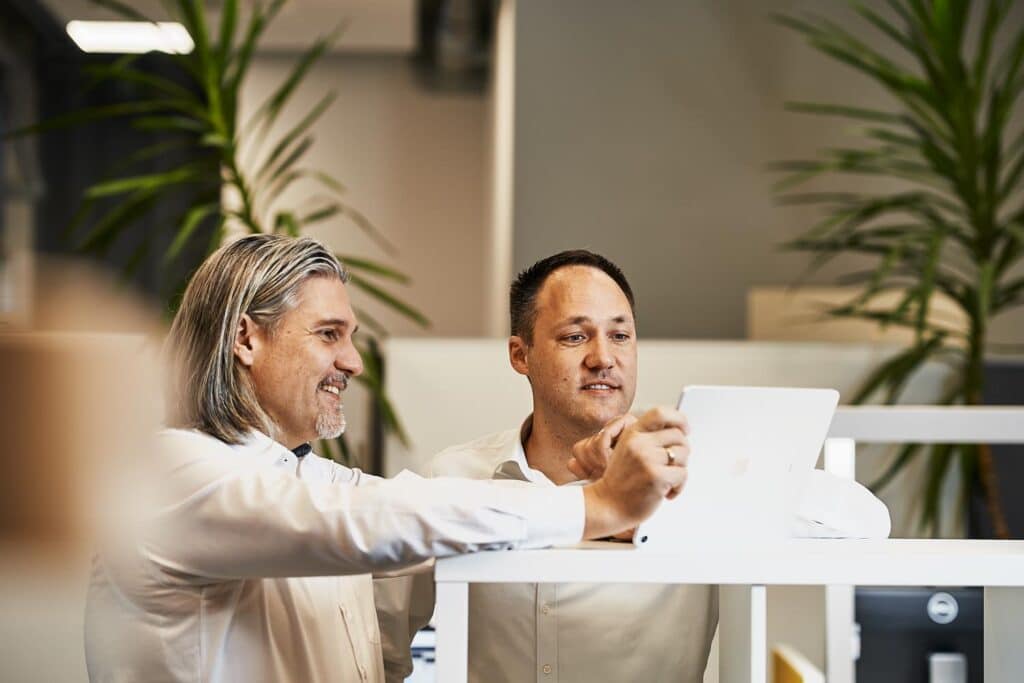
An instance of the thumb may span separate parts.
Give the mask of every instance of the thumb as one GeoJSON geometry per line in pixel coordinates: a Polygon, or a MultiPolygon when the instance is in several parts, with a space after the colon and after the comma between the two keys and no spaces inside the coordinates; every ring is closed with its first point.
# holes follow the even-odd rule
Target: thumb
{"type": "Polygon", "coordinates": [[[571,457],[567,463],[567,467],[572,474],[579,480],[584,480],[590,478],[589,472],[586,471],[575,457],[571,457]]]}

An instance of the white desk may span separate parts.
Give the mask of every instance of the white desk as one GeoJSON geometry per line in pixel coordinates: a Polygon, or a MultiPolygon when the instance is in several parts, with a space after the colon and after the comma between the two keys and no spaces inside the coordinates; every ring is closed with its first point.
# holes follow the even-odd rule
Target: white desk
{"type": "MultiPolygon", "coordinates": [[[[827,671],[829,683],[853,683],[853,666],[849,643],[853,619],[853,585],[898,586],[985,586],[984,670],[987,683],[1017,683],[1024,679],[1024,541],[932,540],[890,540],[878,541],[848,540],[794,540],[768,548],[694,548],[693,553],[659,554],[624,544],[586,544],[579,549],[480,553],[436,561],[438,682],[459,683],[466,681],[468,582],[562,583],[567,582],[690,583],[720,584],[720,683],[764,683],[766,679],[766,585],[826,585],[827,671]]],[[[856,443],[1024,443],[1024,407],[992,407],[871,406],[838,408],[824,448],[826,468],[841,476],[853,477],[856,443]]]]}
{"type": "Polygon", "coordinates": [[[985,586],[985,680],[990,683],[1002,683],[1012,680],[1001,672],[1024,671],[1024,541],[930,540],[792,540],[776,546],[750,549],[696,548],[692,553],[658,554],[626,544],[588,543],[577,549],[562,549],[481,553],[438,560],[435,571],[437,586],[437,681],[460,683],[466,680],[468,582],[538,582],[721,583],[720,674],[721,683],[762,683],[766,680],[765,585],[926,585],[985,586]]]}

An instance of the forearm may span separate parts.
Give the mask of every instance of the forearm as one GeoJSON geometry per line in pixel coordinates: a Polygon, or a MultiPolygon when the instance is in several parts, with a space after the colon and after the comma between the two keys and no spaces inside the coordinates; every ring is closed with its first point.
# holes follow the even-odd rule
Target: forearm
{"type": "Polygon", "coordinates": [[[630,520],[622,511],[623,506],[616,501],[614,497],[605,490],[605,486],[600,480],[583,488],[585,504],[585,521],[583,537],[588,540],[609,538],[633,528],[640,520],[630,520]]]}
{"type": "Polygon", "coordinates": [[[545,546],[579,541],[583,533],[584,505],[581,491],[449,479],[392,481],[376,480],[364,486],[333,482],[305,482],[278,470],[266,469],[232,474],[210,484],[160,513],[145,546],[152,560],[176,573],[213,579],[255,577],[369,573],[417,563],[429,558],[487,549],[545,546]]]}

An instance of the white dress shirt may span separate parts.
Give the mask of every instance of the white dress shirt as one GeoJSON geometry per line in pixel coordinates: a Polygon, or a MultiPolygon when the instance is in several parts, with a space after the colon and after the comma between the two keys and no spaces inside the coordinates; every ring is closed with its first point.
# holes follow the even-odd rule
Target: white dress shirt
{"type": "Polygon", "coordinates": [[[155,496],[136,535],[109,543],[94,563],[86,616],[86,656],[92,681],[216,681],[250,683],[265,681],[342,682],[383,680],[381,647],[370,572],[411,565],[427,558],[482,549],[540,547],[577,542],[582,536],[585,509],[580,489],[542,491],[530,486],[485,486],[478,482],[408,478],[384,481],[311,454],[301,458],[262,434],[254,433],[243,445],[231,446],[198,431],[168,430],[160,435],[154,462],[158,463],[155,496]]]}
{"type": "MultiPolygon", "coordinates": [[[[522,683],[528,681],[573,683],[645,681],[701,683],[717,621],[717,587],[701,585],[619,584],[469,584],[469,680],[474,683],[522,683]]],[[[540,471],[529,467],[521,441],[530,428],[529,418],[521,430],[510,430],[447,449],[434,457],[431,473],[436,476],[455,476],[479,479],[514,479],[529,482],[542,490],[580,489],[577,485],[557,486],[540,471]]]]}

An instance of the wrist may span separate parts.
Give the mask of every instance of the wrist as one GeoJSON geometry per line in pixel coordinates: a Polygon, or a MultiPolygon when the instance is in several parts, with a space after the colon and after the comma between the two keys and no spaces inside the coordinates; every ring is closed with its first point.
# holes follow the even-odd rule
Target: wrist
{"type": "Polygon", "coordinates": [[[606,483],[600,480],[583,488],[585,511],[585,520],[583,538],[589,540],[603,538],[623,531],[626,527],[616,510],[612,496],[608,495],[606,483]]]}

